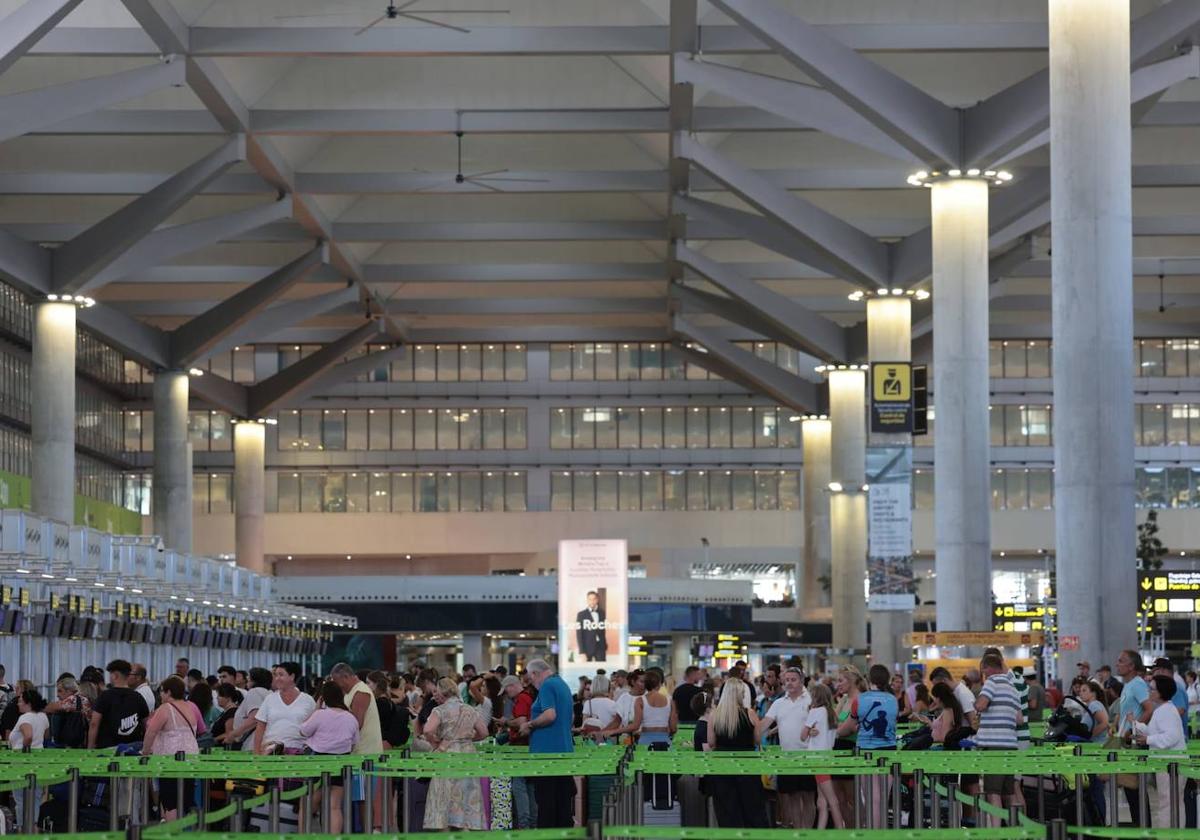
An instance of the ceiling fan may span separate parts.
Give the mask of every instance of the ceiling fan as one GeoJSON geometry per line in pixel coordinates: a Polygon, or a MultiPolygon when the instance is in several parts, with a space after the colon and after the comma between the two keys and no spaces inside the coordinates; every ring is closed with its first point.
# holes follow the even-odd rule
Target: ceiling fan
{"type": "MultiPolygon", "coordinates": [[[[510,10],[480,9],[440,9],[424,8],[410,9],[421,0],[407,0],[398,4],[390,0],[383,14],[355,32],[356,36],[364,33],[384,21],[404,18],[468,34],[471,30],[431,18],[422,16],[428,14],[440,16],[458,14],[508,14],[510,10]]],[[[338,13],[276,16],[275,20],[309,19],[316,18],[343,17],[348,13],[338,13]]]]}
{"type": "MultiPolygon", "coordinates": [[[[506,168],[498,169],[464,175],[462,162],[464,130],[458,129],[455,133],[457,140],[457,168],[455,178],[455,184],[472,184],[496,193],[504,193],[504,189],[494,186],[489,182],[547,183],[549,179],[512,177],[497,177],[510,171],[506,168]]],[[[436,184],[431,184],[424,187],[419,188],[413,192],[423,192],[437,189],[442,185],[436,184]]]]}

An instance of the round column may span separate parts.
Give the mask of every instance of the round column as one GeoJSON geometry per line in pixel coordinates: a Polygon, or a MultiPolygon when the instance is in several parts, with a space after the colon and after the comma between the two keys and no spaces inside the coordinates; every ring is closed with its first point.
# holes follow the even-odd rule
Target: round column
{"type": "MultiPolygon", "coordinates": [[[[831,533],[831,568],[832,644],[835,649],[865,651],[867,642],[866,605],[864,585],[866,574],[867,528],[867,499],[861,488],[865,481],[866,418],[865,413],[865,372],[855,368],[831,369],[828,374],[831,435],[831,481],[827,488],[829,501],[831,533]]],[[[857,654],[840,659],[862,666],[865,662],[865,656],[857,654]]]]}
{"type": "Polygon", "coordinates": [[[192,495],[193,484],[188,446],[188,412],[189,390],[188,374],[180,371],[163,371],[156,374],[153,389],[154,417],[153,490],[153,531],[162,537],[165,548],[189,554],[192,549],[193,516],[192,495]]]}
{"type": "Polygon", "coordinates": [[[979,177],[954,178],[931,183],[933,294],[933,401],[936,407],[934,450],[935,508],[934,512],[937,625],[939,631],[986,631],[992,629],[990,525],[990,484],[988,264],[988,183],[979,177]]]}
{"type": "Polygon", "coordinates": [[[69,524],[75,524],[75,426],[76,303],[43,301],[34,306],[31,376],[32,506],[35,514],[69,524]]]}
{"type": "Polygon", "coordinates": [[[239,566],[260,574],[265,572],[265,424],[243,420],[234,425],[234,441],[235,545],[236,561],[239,566]]]}
{"type": "Polygon", "coordinates": [[[804,544],[801,580],[801,603],[806,617],[813,609],[830,606],[830,596],[821,585],[820,578],[829,576],[831,567],[829,484],[831,480],[831,424],[827,416],[810,416],[802,420],[802,450],[803,466],[802,475],[804,544]]]}
{"type": "Polygon", "coordinates": [[[1131,190],[1130,7],[1124,0],[1049,0],[1049,36],[1052,226],[1052,295],[1056,551],[1059,636],[1078,636],[1080,648],[1073,659],[1113,663],[1122,648],[1135,647],[1136,573],[1132,555],[1135,543],[1132,344],[1133,338],[1131,190]]]}
{"type": "MultiPolygon", "coordinates": [[[[911,339],[912,305],[911,298],[906,296],[869,297],[867,304],[868,359],[872,362],[911,362],[911,339]]],[[[902,647],[902,636],[913,631],[913,615],[911,610],[870,610],[869,615],[871,630],[871,651],[873,661],[891,668],[910,659],[910,651],[902,647]]],[[[912,434],[885,434],[871,433],[869,442],[874,445],[912,447],[912,434]]]]}

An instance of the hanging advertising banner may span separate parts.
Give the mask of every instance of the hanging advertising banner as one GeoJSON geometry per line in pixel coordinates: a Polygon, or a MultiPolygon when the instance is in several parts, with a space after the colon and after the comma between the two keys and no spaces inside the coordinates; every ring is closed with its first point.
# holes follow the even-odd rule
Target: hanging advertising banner
{"type": "Polygon", "coordinates": [[[911,362],[876,362],[871,364],[871,433],[884,433],[909,434],[914,431],[913,414],[913,370],[911,362]]]}
{"type": "Polygon", "coordinates": [[[593,676],[600,667],[609,673],[628,666],[627,643],[628,619],[628,556],[626,540],[564,540],[559,543],[558,581],[559,623],[559,671],[574,690],[579,675],[593,676]]]}
{"type": "Polygon", "coordinates": [[[872,610],[912,610],[915,604],[912,558],[912,454],[909,446],[869,447],[867,451],[868,509],[868,569],[869,585],[868,608],[872,610]]]}

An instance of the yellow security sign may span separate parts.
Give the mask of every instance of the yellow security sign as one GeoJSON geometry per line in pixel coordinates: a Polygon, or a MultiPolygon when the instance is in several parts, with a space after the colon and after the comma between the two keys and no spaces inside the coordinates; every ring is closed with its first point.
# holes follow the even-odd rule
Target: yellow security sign
{"type": "Polygon", "coordinates": [[[910,402],[912,395],[912,375],[911,364],[906,362],[889,362],[872,364],[873,392],[873,397],[876,402],[910,402]]]}

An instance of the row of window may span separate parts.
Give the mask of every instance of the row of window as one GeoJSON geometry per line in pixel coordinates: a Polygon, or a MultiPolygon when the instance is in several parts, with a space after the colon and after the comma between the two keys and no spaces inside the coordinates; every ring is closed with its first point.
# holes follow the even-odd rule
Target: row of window
{"type": "MultiPolygon", "coordinates": [[[[1200,376],[1200,339],[1139,339],[1134,342],[1134,375],[1140,377],[1177,377],[1200,376]]],[[[998,340],[989,342],[990,356],[990,376],[994,378],[1048,378],[1052,376],[1052,343],[1045,340],[998,340]]]]}
{"type": "MultiPolygon", "coordinates": [[[[124,424],[120,404],[101,391],[86,383],[76,383],[76,440],[81,445],[104,453],[119,454],[123,448],[124,424]]],[[[0,351],[0,414],[18,423],[29,424],[32,397],[31,366],[29,358],[17,352],[7,352],[15,349],[5,345],[0,351]]],[[[89,339],[90,343],[95,344],[94,339],[89,339]]]]}
{"type": "MultiPolygon", "coordinates": [[[[1134,405],[1134,444],[1140,446],[1175,446],[1200,445],[1200,404],[1146,404],[1134,405]]],[[[1053,407],[1049,405],[1029,406],[1028,405],[991,405],[989,412],[991,446],[1053,446],[1053,407]]],[[[936,420],[930,417],[929,434],[913,439],[916,446],[933,446],[936,420]]]]}
{"type": "MultiPolygon", "coordinates": [[[[1200,508],[1200,467],[1138,467],[1136,471],[1136,485],[1135,506],[1140,509],[1151,508],[1174,508],[1189,509],[1200,508]]],[[[1052,468],[998,468],[991,471],[991,506],[993,510],[1048,510],[1054,508],[1054,476],[1052,468]]],[[[928,469],[916,469],[913,478],[913,502],[916,509],[932,510],[934,506],[934,472],[928,469]]]]}
{"type": "Polygon", "coordinates": [[[550,445],[552,449],[771,448],[800,446],[800,417],[787,408],[731,406],[674,406],[670,407],[592,407],[552,408],[550,414],[550,445]]]}
{"type": "Polygon", "coordinates": [[[496,470],[484,471],[317,472],[267,472],[268,511],[288,513],[322,512],[327,513],[483,512],[527,511],[527,481],[525,471],[496,470]]]}
{"type": "MultiPolygon", "coordinates": [[[[720,380],[719,376],[689,361],[679,349],[669,343],[651,342],[582,342],[578,343],[551,343],[549,356],[550,379],[555,381],[678,380],[720,380]]],[[[800,357],[797,349],[775,342],[740,341],[733,344],[791,373],[799,373],[800,357]]]]}
{"type": "Polygon", "coordinates": [[[799,510],[801,505],[801,483],[799,470],[732,470],[699,470],[555,471],[551,473],[551,511],[660,511],[799,510]]]}
{"type": "MultiPolygon", "coordinates": [[[[83,455],[77,455],[75,461],[75,490],[80,495],[118,505],[126,503],[125,474],[110,465],[83,455]]],[[[0,471],[20,476],[32,476],[32,442],[30,436],[23,431],[7,426],[0,426],[0,471]]],[[[0,501],[0,507],[17,502],[12,498],[0,501]]]]}
{"type": "Polygon", "coordinates": [[[280,451],[367,450],[474,450],[525,449],[527,445],[526,408],[463,408],[421,409],[405,408],[344,410],[338,409],[284,411],[278,417],[277,446],[280,451]]]}

